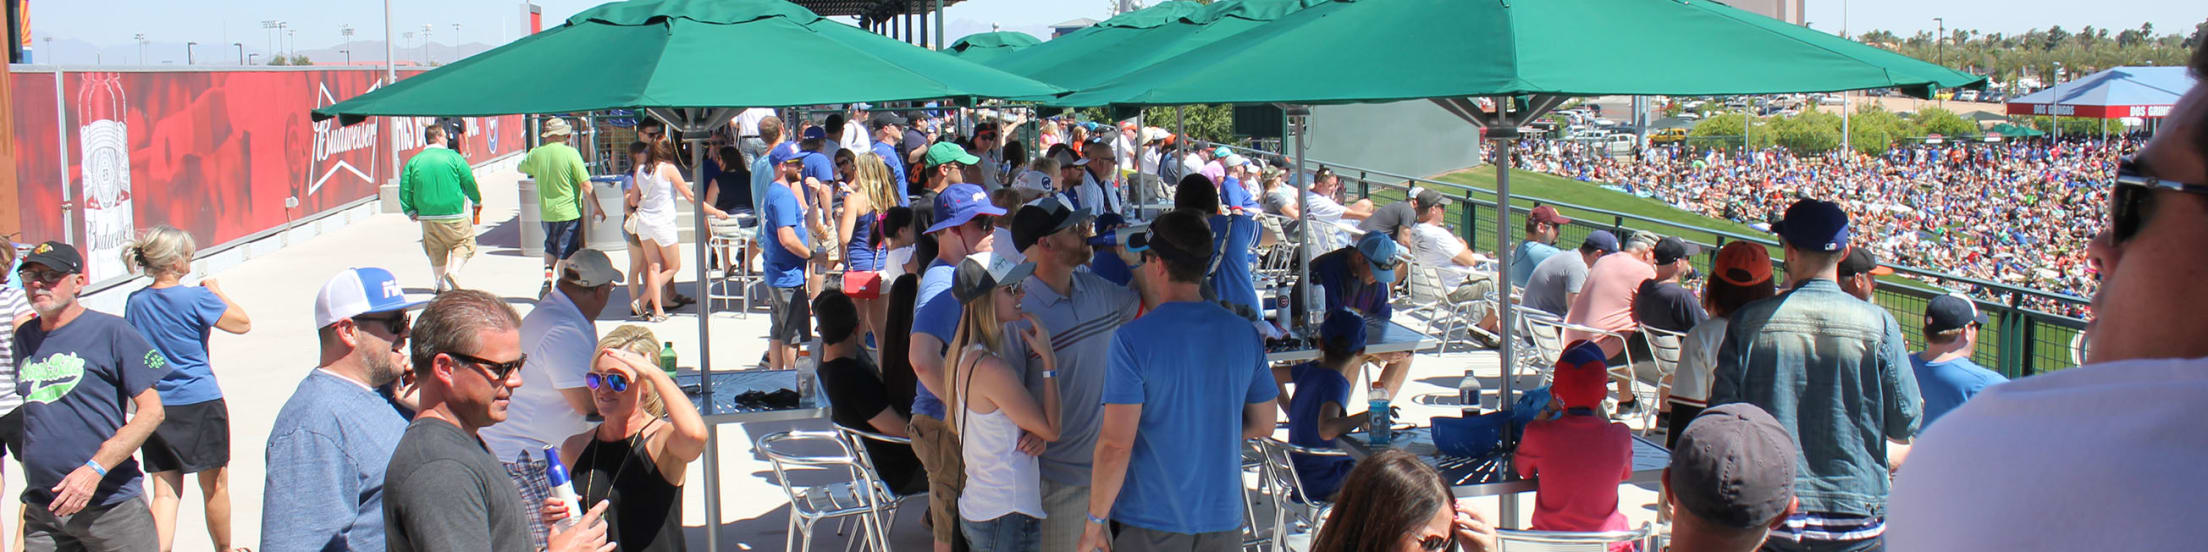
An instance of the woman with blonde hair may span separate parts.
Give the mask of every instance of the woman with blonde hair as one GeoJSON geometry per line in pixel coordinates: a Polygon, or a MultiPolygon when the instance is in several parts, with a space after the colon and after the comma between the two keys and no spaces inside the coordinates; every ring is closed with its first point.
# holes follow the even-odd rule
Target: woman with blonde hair
{"type": "Polygon", "coordinates": [[[1040,548],[1040,521],[1044,516],[1038,459],[1017,446],[1023,433],[1046,442],[1056,442],[1062,429],[1059,391],[1050,336],[1038,320],[1019,311],[1021,284],[1033,270],[1032,263],[1015,263],[989,252],[970,254],[956,269],[952,293],[963,305],[963,313],[945,359],[949,380],[943,387],[949,426],[959,435],[966,482],[957,502],[961,529],[976,552],[1032,551],[1040,548]],[[1022,320],[1027,326],[1014,330],[1041,365],[1041,397],[1030,393],[1019,373],[1005,360],[1004,321],[1022,320]]]}
{"type": "Polygon", "coordinates": [[[227,486],[230,430],[227,405],[209,364],[208,342],[212,328],[239,335],[252,329],[247,313],[224,293],[213,278],[202,279],[197,286],[182,285],[197,249],[193,237],[181,230],[164,225],[146,231],[124,249],[121,260],[134,272],[153,278],[153,283],[128,295],[124,318],[167,359],[168,371],[154,386],[168,415],[141,448],[145,469],[151,474],[152,508],[161,551],[173,548],[183,475],[196,474],[203,494],[207,529],[217,551],[230,551],[230,501],[227,486]]]}
{"type": "Polygon", "coordinates": [[[687,465],[703,454],[708,428],[675,380],[648,358],[656,358],[658,341],[647,327],[624,324],[600,340],[585,380],[596,409],[605,419],[589,432],[569,437],[560,448],[563,463],[571,467],[571,480],[582,504],[611,503],[603,514],[607,529],[606,540],[625,551],[684,551],[682,493],[687,465]]]}
{"type": "Polygon", "coordinates": [[[886,260],[888,240],[883,231],[888,210],[898,205],[893,177],[886,164],[874,153],[856,155],[853,162],[855,175],[851,178],[855,189],[844,198],[836,241],[844,250],[845,271],[842,278],[842,290],[856,305],[866,332],[879,335],[887,317],[887,303],[880,298],[886,283],[882,271],[886,260]]]}

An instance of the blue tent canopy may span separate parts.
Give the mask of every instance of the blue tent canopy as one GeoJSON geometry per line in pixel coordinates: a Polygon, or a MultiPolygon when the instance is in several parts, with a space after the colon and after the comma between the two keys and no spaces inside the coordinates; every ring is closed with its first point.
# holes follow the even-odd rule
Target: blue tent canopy
{"type": "Polygon", "coordinates": [[[2008,101],[2006,112],[2012,115],[2059,115],[2091,118],[2164,117],[2182,94],[2193,86],[2194,80],[2184,67],[2119,67],[2101,71],[2008,101]]]}

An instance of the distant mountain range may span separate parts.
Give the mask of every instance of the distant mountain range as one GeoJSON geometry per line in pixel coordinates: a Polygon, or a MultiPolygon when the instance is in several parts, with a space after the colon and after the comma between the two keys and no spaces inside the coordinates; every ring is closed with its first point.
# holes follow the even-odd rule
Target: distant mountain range
{"type": "MultiPolygon", "coordinates": [[[[181,66],[187,63],[187,44],[175,42],[149,42],[141,47],[137,45],[97,45],[77,40],[42,40],[33,43],[32,61],[39,64],[129,66],[181,66]]],[[[239,66],[241,53],[255,66],[268,62],[267,42],[263,41],[216,45],[202,43],[191,48],[190,62],[197,65],[239,66]]],[[[402,40],[394,55],[400,63],[422,64],[425,58],[439,64],[448,63],[491,49],[496,45],[477,43],[450,45],[431,41],[425,50],[420,44],[409,44],[402,40]]],[[[358,64],[379,64],[385,59],[382,41],[354,41],[325,48],[296,50],[296,54],[306,56],[316,64],[343,64],[347,59],[349,49],[351,62],[358,64]]]]}

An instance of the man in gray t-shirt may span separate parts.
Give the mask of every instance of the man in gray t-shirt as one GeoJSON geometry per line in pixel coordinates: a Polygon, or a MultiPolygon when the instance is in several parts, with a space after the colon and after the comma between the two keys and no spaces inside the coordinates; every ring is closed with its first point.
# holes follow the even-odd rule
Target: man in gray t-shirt
{"type": "Polygon", "coordinates": [[[1605,230],[1597,230],[1590,233],[1578,249],[1578,255],[1552,255],[1535,267],[1524,289],[1522,303],[1526,307],[1562,317],[1568,310],[1585,282],[1589,267],[1597,258],[1619,250],[1619,244],[1614,235],[1605,230]]]}

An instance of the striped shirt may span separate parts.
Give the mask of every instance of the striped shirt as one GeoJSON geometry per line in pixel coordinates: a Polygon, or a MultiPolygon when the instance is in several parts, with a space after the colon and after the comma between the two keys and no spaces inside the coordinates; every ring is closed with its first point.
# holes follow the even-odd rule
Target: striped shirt
{"type": "MultiPolygon", "coordinates": [[[[1101,427],[1105,381],[1114,331],[1135,317],[1140,304],[1139,295],[1129,287],[1117,285],[1087,270],[1073,272],[1068,295],[1061,295],[1033,275],[1023,285],[1022,312],[1032,314],[1050,334],[1060,389],[1063,425],[1060,439],[1050,444],[1040,459],[1043,477],[1062,484],[1088,486],[1095,443],[1101,427]]],[[[1022,375],[1028,389],[1038,397],[1042,394],[1041,360],[1028,352],[1024,341],[1011,332],[1026,330],[1024,321],[1007,325],[1007,358],[1022,375]]]]}
{"type": "MultiPolygon", "coordinates": [[[[21,396],[17,393],[15,360],[16,354],[13,350],[15,327],[14,322],[17,317],[32,314],[23,289],[0,284],[0,415],[14,411],[22,402],[21,396]]],[[[13,247],[4,242],[0,246],[13,247]]]]}
{"type": "Polygon", "coordinates": [[[1883,517],[1870,517],[1818,512],[1792,514],[1783,525],[1771,531],[1771,538],[1794,541],[1837,542],[1848,542],[1866,540],[1882,536],[1885,531],[1883,517]]]}

